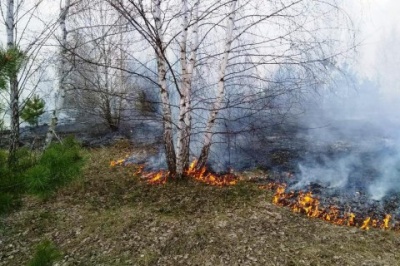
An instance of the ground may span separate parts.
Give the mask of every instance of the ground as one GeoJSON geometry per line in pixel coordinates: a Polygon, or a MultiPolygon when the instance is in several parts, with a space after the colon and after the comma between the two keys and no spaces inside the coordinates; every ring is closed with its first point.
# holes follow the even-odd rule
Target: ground
{"type": "Polygon", "coordinates": [[[400,241],[399,232],[377,230],[363,231],[356,228],[342,227],[294,213],[288,209],[275,206],[271,203],[272,193],[264,190],[249,182],[241,182],[233,187],[213,187],[194,182],[174,183],[163,185],[150,185],[140,180],[140,176],[134,174],[135,166],[110,168],[110,161],[124,156],[137,148],[121,143],[110,148],[90,149],[86,168],[81,178],[45,200],[32,197],[25,197],[21,209],[0,218],[0,265],[25,265],[33,255],[35,246],[45,239],[51,240],[61,251],[63,256],[55,265],[369,265],[400,265],[400,255],[397,251],[400,241]]]}

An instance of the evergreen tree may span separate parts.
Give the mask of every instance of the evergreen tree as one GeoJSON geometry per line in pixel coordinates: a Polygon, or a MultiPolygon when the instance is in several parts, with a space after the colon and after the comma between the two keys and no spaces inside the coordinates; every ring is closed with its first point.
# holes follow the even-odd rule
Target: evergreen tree
{"type": "Polygon", "coordinates": [[[21,112],[21,118],[32,126],[38,126],[39,118],[45,111],[44,110],[45,104],[44,100],[39,97],[38,95],[34,95],[33,97],[27,100],[24,107],[21,112]]]}
{"type": "MultiPolygon", "coordinates": [[[[24,54],[16,48],[10,48],[6,50],[0,48],[0,92],[8,89],[9,85],[10,78],[17,74],[25,58],[24,54]]],[[[0,130],[4,130],[4,122],[0,117],[0,130]]],[[[0,114],[5,111],[4,105],[0,102],[0,114]]]]}

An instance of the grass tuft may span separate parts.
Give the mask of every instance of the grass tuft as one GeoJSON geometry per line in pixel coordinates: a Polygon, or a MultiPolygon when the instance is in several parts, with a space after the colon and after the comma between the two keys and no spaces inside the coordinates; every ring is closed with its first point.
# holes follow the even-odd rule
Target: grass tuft
{"type": "Polygon", "coordinates": [[[61,258],[61,253],[57,247],[50,241],[49,240],[45,240],[35,247],[35,253],[33,258],[32,258],[28,264],[28,266],[49,266],[53,265],[54,262],[61,258]]]}
{"type": "Polygon", "coordinates": [[[19,149],[16,153],[17,160],[10,167],[7,162],[7,151],[0,150],[0,214],[8,213],[20,205],[20,197],[26,193],[30,193],[45,198],[51,195],[60,187],[70,182],[80,174],[85,161],[82,155],[82,151],[78,143],[72,138],[67,138],[61,143],[54,143],[42,153],[24,148],[19,149]]]}
{"type": "Polygon", "coordinates": [[[80,174],[84,161],[81,155],[80,148],[77,142],[76,142],[71,138],[66,138],[63,143],[57,143],[50,146],[43,154],[36,165],[26,171],[25,176],[28,186],[28,191],[36,195],[42,196],[46,197],[59,187],[71,181],[80,174]]]}

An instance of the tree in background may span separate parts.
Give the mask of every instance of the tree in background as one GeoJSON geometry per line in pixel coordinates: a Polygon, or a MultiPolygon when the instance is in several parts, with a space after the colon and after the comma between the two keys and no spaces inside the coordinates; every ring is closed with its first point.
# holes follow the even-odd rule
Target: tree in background
{"type": "Polygon", "coordinates": [[[135,85],[130,83],[127,73],[122,70],[127,69],[125,50],[129,43],[127,23],[120,14],[113,9],[103,0],[81,0],[71,7],[71,14],[68,18],[69,32],[68,47],[68,63],[71,68],[67,82],[66,97],[66,107],[78,110],[81,118],[88,115],[93,119],[103,122],[108,128],[114,131],[118,130],[120,126],[122,113],[125,108],[127,95],[135,85]]]}
{"type": "Polygon", "coordinates": [[[44,108],[45,108],[45,104],[44,100],[39,97],[38,95],[34,95],[34,96],[30,98],[26,101],[24,106],[21,112],[21,118],[32,126],[38,126],[39,118],[45,111],[44,108]]]}
{"type": "Polygon", "coordinates": [[[55,104],[45,141],[44,149],[48,148],[51,143],[56,132],[55,132],[59,114],[61,109],[63,108],[65,96],[66,86],[66,80],[70,71],[69,70],[67,64],[67,57],[66,59],[68,49],[67,42],[68,32],[66,24],[67,19],[72,4],[70,0],[60,1],[60,10],[58,22],[59,22],[59,27],[61,32],[61,36],[58,40],[59,46],[59,56],[57,64],[57,75],[58,87],[56,90],[55,104]]]}

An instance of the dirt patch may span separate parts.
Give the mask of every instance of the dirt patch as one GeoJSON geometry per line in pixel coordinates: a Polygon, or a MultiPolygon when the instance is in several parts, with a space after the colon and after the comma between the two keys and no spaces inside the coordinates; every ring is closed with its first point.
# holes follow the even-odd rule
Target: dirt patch
{"type": "Polygon", "coordinates": [[[134,176],[135,166],[110,168],[109,162],[141,149],[146,150],[151,147],[132,148],[128,143],[121,143],[113,147],[90,150],[89,163],[81,180],[61,190],[53,197],[45,201],[29,197],[25,198],[21,209],[0,219],[0,265],[24,265],[32,257],[34,246],[44,239],[52,240],[64,254],[58,265],[399,265],[400,256],[394,247],[400,244],[397,232],[374,230],[366,232],[356,228],[340,227],[292,213],[287,209],[271,205],[271,194],[258,189],[256,185],[249,182],[242,182],[233,187],[219,188],[191,182],[152,186],[141,181],[139,176],[134,176]]]}

